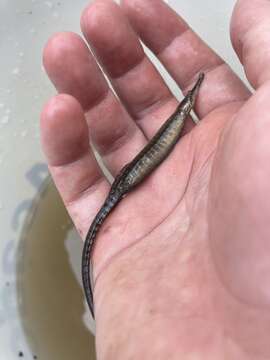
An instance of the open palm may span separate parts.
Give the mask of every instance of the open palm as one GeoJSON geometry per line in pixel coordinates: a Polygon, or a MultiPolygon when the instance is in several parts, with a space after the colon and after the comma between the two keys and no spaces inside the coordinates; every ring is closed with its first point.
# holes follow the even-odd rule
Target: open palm
{"type": "Polygon", "coordinates": [[[184,135],[171,154],[145,182],[125,198],[106,221],[99,234],[93,258],[95,283],[95,306],[97,325],[97,351],[99,359],[204,359],[270,359],[270,353],[270,289],[269,285],[270,265],[269,223],[270,203],[267,198],[270,188],[270,118],[269,111],[270,87],[267,81],[270,76],[270,29],[269,25],[270,3],[266,0],[239,0],[234,11],[231,29],[232,42],[249,80],[256,90],[253,95],[216,53],[212,50],[162,0],[123,0],[120,7],[110,0],[97,0],[84,10],[81,21],[82,29],[92,51],[92,55],[80,36],[72,33],[59,33],[50,39],[44,50],[44,66],[60,94],[49,101],[42,112],[41,121],[42,140],[51,173],[68,210],[78,230],[83,238],[110,188],[109,183],[102,173],[89,146],[89,137],[94,144],[113,176],[137,154],[177,106],[177,102],[153,65],[145,55],[138,37],[153,51],[185,93],[191,86],[200,70],[207,74],[200,91],[195,110],[201,121],[196,127],[188,119],[184,135]],[[110,89],[96,62],[96,57],[113,86],[117,96],[110,89]]]}

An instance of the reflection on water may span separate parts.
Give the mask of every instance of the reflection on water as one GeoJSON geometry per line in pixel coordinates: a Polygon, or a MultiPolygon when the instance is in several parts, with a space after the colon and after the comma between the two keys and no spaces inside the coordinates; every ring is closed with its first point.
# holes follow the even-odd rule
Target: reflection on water
{"type": "MultiPolygon", "coordinates": [[[[21,316],[23,327],[33,353],[38,359],[51,360],[91,360],[95,360],[94,339],[84,322],[83,317],[85,312],[83,292],[71,267],[70,259],[65,241],[68,236],[71,225],[68,215],[56,190],[50,181],[46,181],[44,189],[35,203],[25,224],[18,255],[17,274],[17,285],[21,316]]],[[[76,253],[80,256],[82,248],[82,243],[79,238],[75,238],[72,246],[67,246],[74,250],[76,247],[76,253]]]]}

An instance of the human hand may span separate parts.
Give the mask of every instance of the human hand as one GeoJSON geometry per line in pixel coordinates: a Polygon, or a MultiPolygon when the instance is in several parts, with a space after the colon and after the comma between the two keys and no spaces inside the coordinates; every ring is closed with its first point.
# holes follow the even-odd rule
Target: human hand
{"type": "Polygon", "coordinates": [[[116,175],[123,166],[133,158],[174,110],[178,103],[154,67],[145,55],[134,29],[142,40],[157,56],[184,92],[188,90],[199,72],[204,70],[206,77],[200,91],[195,110],[201,121],[195,128],[189,120],[185,129],[186,133],[169,156],[144,183],[125,198],[105,222],[98,236],[93,258],[95,283],[95,312],[97,324],[97,353],[99,359],[217,359],[270,359],[269,276],[270,272],[268,215],[270,206],[267,197],[269,191],[270,155],[268,101],[270,94],[268,62],[270,55],[269,29],[270,3],[266,0],[238,0],[232,17],[231,34],[233,46],[255,91],[253,95],[225,63],[161,0],[123,0],[120,8],[110,0],[98,0],[85,9],[81,21],[82,30],[92,50],[111,82],[119,98],[110,90],[93,57],[82,39],[74,33],[60,33],[50,39],[44,50],[44,65],[51,80],[61,94],[50,100],[42,112],[41,121],[42,142],[52,176],[79,233],[84,239],[91,222],[111,187],[100,169],[89,146],[89,136],[112,174],[116,175]]]}

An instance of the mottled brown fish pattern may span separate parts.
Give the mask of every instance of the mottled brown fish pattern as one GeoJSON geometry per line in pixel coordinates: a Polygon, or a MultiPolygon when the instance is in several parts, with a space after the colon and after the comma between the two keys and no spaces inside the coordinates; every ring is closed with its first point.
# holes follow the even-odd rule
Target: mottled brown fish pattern
{"type": "Polygon", "coordinates": [[[178,106],[173,114],[169,118],[160,128],[154,136],[148,143],[131,162],[124,166],[120,172],[116,177],[112,185],[108,195],[104,203],[95,217],[88,231],[84,245],[82,256],[82,278],[85,294],[91,313],[94,319],[94,313],[93,294],[91,285],[90,270],[90,263],[98,231],[110,212],[112,211],[124,196],[142,182],[146,177],[152,173],[155,168],[168,156],[179,139],[185,121],[193,107],[201,84],[204,78],[204,74],[200,73],[197,81],[192,89],[187,94],[178,106]]]}

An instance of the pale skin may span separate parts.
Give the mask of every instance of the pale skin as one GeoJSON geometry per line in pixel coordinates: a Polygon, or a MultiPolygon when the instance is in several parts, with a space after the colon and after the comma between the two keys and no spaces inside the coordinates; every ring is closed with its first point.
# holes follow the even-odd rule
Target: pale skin
{"type": "Polygon", "coordinates": [[[246,360],[270,360],[270,203],[269,199],[270,187],[270,2],[266,0],[238,0],[231,19],[231,40],[236,53],[243,66],[248,80],[255,90],[253,95],[222,59],[199,38],[179,16],[160,0],[123,0],[120,7],[110,0],[96,0],[82,12],[81,25],[86,41],[74,33],[57,33],[48,42],[44,50],[44,63],[47,73],[61,95],[54,96],[45,106],[41,116],[42,144],[52,176],[79,233],[84,238],[92,220],[109,191],[109,182],[102,174],[89,145],[90,137],[111,173],[115,176],[123,166],[134,157],[176,107],[177,102],[157,71],[146,57],[137,36],[155,53],[184,93],[190,88],[199,72],[204,70],[206,77],[200,91],[195,110],[201,121],[196,128],[189,119],[186,125],[185,134],[166,161],[138,188],[124,199],[106,221],[99,235],[93,258],[95,285],[94,293],[97,330],[96,334],[97,354],[99,360],[117,359],[246,360]],[[110,80],[118,96],[113,95],[85,43],[87,42],[110,80]]]}

